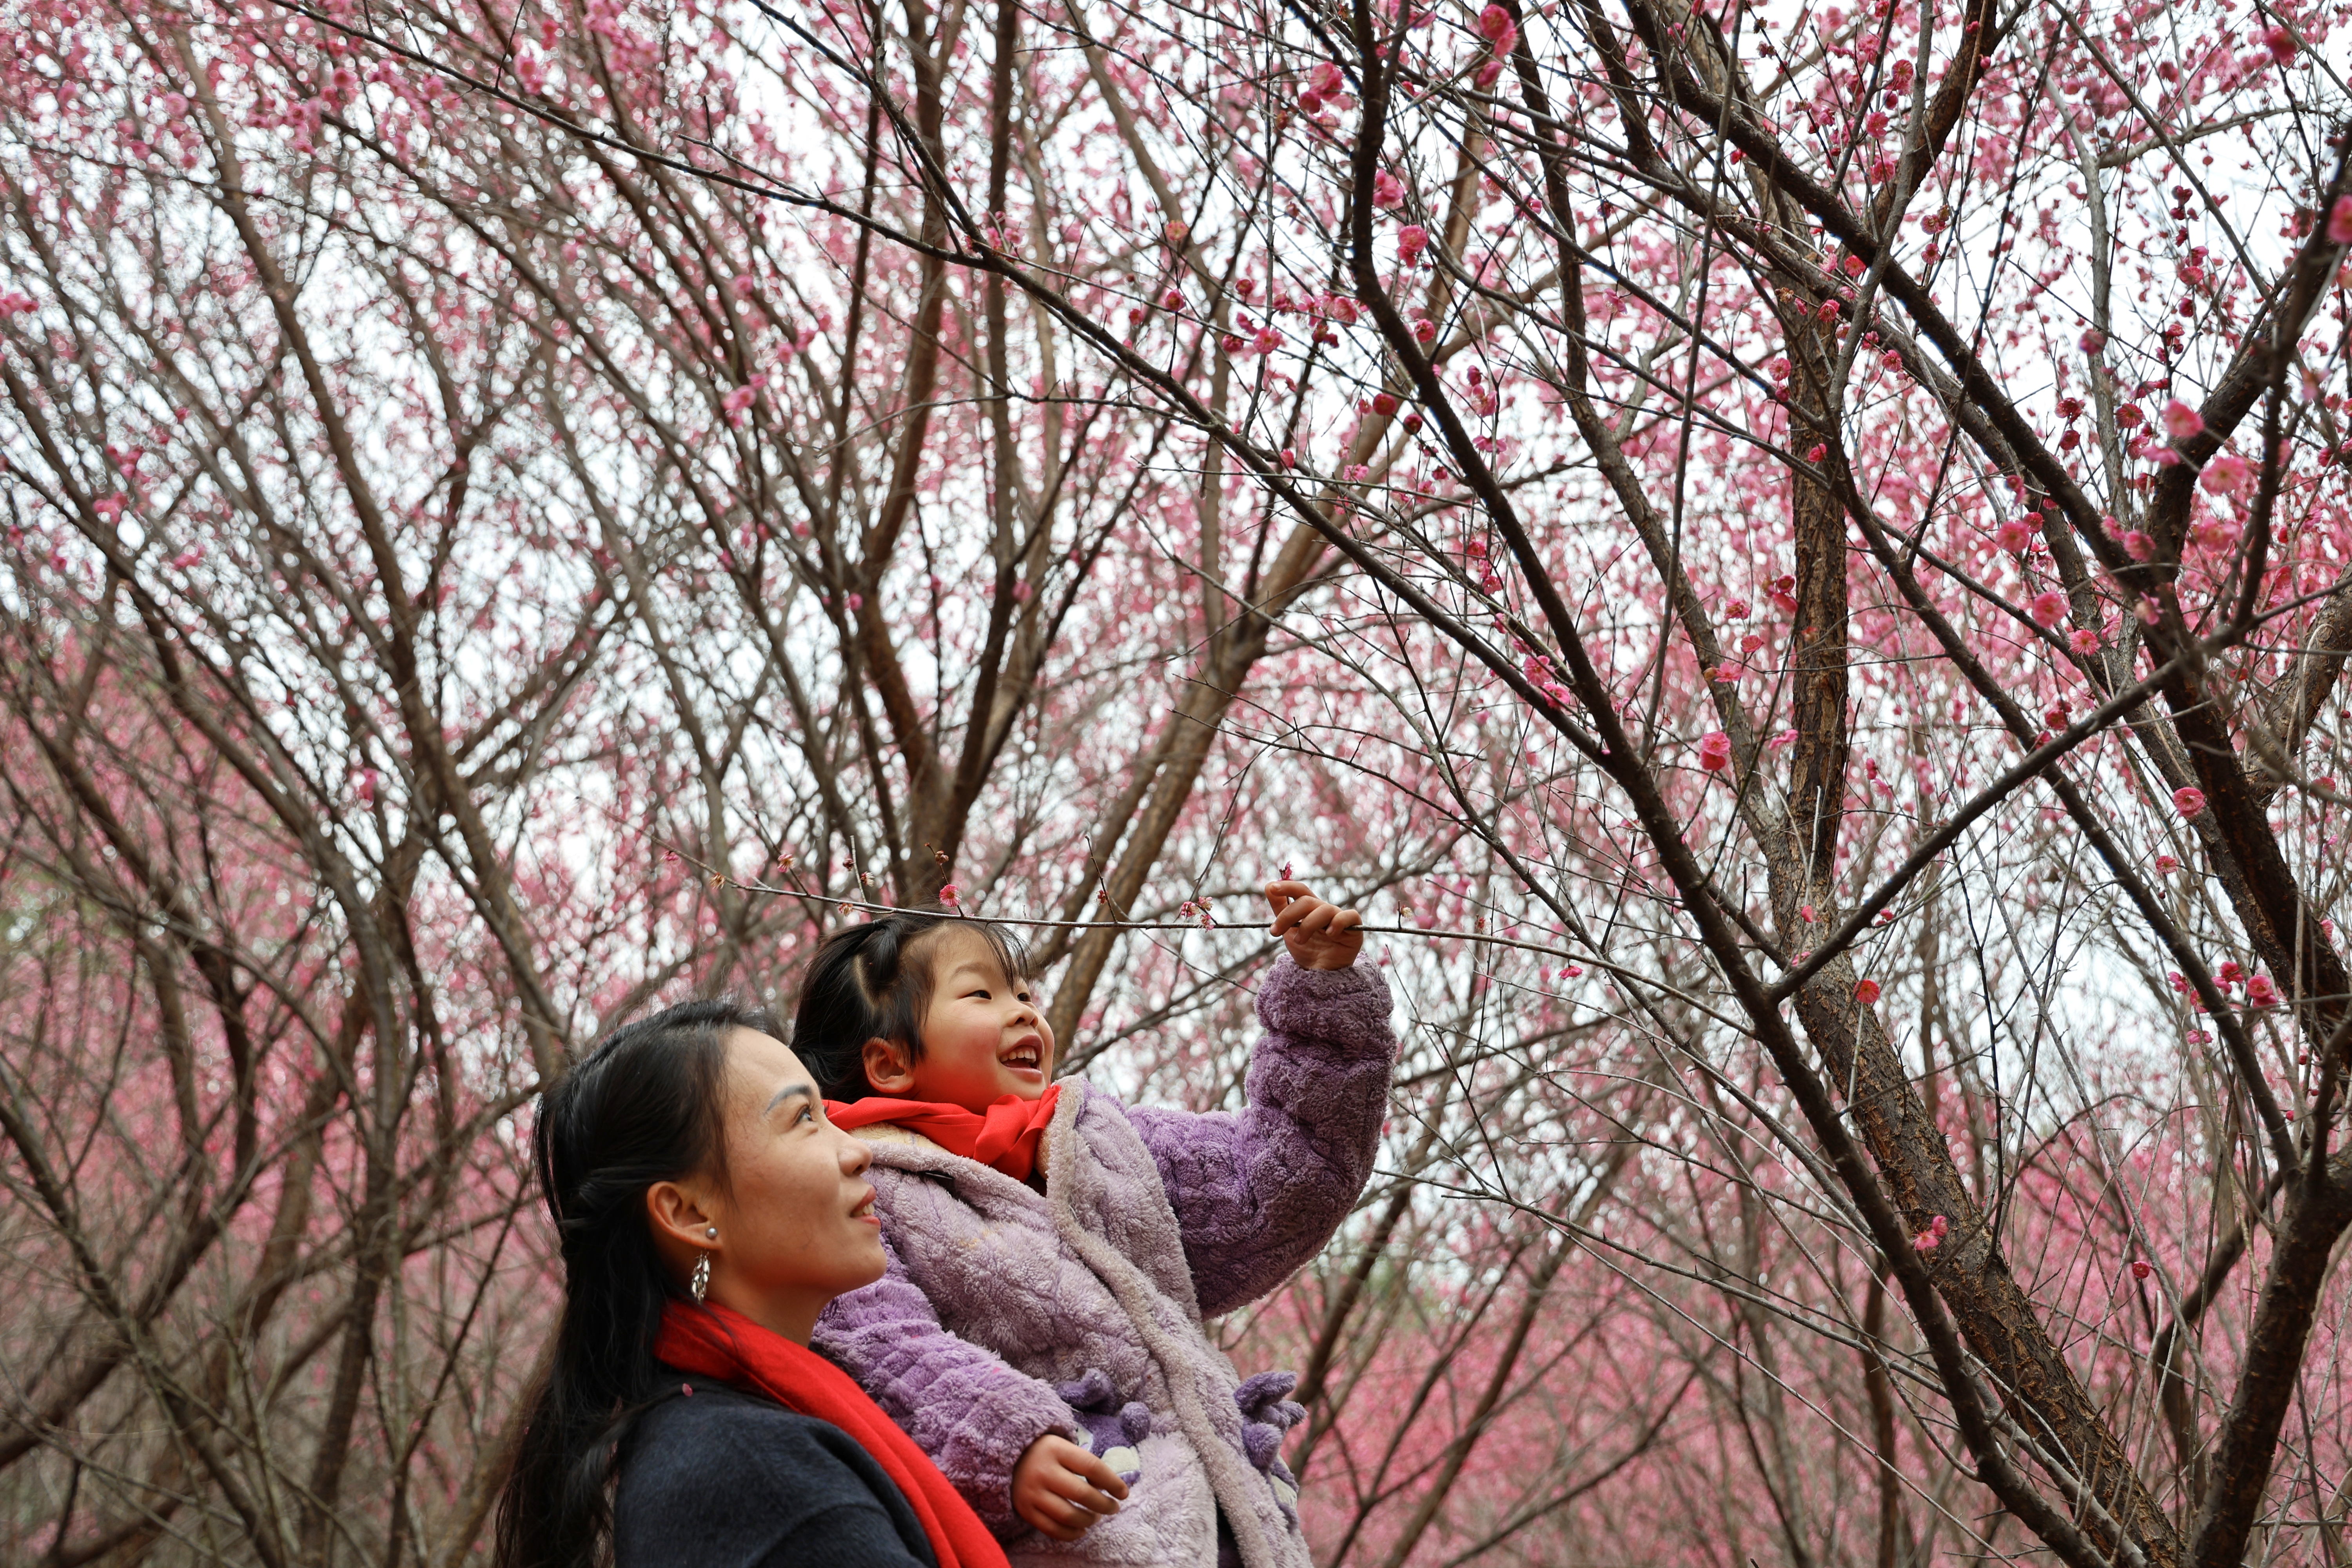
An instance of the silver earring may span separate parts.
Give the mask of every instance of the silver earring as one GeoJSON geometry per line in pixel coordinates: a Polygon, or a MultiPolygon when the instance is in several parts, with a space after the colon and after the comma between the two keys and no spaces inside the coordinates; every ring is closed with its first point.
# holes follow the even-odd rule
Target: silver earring
{"type": "Polygon", "coordinates": [[[694,1300],[698,1304],[703,1303],[706,1298],[709,1279],[712,1254],[707,1249],[700,1253],[692,1273],[690,1283],[690,1292],[694,1300]]]}

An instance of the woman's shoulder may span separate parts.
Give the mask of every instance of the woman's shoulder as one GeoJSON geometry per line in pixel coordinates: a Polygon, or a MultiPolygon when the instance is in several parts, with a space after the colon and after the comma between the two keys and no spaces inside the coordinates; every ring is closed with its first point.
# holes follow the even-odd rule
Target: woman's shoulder
{"type": "Polygon", "coordinates": [[[812,1443],[822,1450],[834,1436],[847,1444],[848,1436],[828,1422],[793,1411],[768,1398],[725,1384],[696,1379],[685,1379],[665,1385],[665,1394],[641,1414],[625,1442],[625,1456],[654,1444],[667,1448],[689,1448],[714,1442],[737,1442],[750,1437],[778,1452],[803,1453],[812,1443]]]}
{"type": "Polygon", "coordinates": [[[886,1472],[848,1434],[828,1423],[721,1385],[688,1381],[638,1416],[621,1452],[614,1516],[615,1568],[666,1568],[669,1563],[761,1564],[795,1561],[779,1549],[818,1530],[840,1552],[863,1540],[870,1550],[846,1552],[840,1562],[930,1563],[929,1546],[917,1518],[886,1472]]]}

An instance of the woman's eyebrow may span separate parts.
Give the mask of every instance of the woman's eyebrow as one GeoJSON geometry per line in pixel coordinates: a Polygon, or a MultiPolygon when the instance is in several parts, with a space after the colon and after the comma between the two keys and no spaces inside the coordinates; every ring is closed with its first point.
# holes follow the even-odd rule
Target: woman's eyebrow
{"type": "Polygon", "coordinates": [[[803,1083],[787,1086],[779,1089],[763,1110],[762,1116],[770,1114],[779,1104],[791,1096],[797,1094],[814,1098],[813,1087],[808,1084],[803,1083]]]}

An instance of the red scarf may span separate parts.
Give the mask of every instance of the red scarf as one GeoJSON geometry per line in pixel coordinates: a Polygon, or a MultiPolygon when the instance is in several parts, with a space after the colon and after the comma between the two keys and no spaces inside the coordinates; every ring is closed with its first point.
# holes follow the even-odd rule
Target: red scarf
{"type": "Polygon", "coordinates": [[[666,1309],[655,1350],[658,1360],[678,1370],[757,1391],[794,1412],[827,1422],[849,1435],[889,1475],[920,1521],[940,1568],[1008,1568],[1003,1550],[968,1504],[926,1455],[843,1371],[812,1351],[716,1302],[696,1309],[673,1300],[666,1309]]]}
{"type": "Polygon", "coordinates": [[[1054,1112],[1060,1085],[1050,1085],[1036,1101],[1025,1101],[1013,1095],[1002,1096],[982,1112],[948,1103],[872,1098],[848,1102],[825,1101],[826,1115],[835,1126],[848,1131],[882,1123],[899,1125],[923,1135],[951,1152],[987,1164],[1017,1181],[1027,1181],[1034,1166],[1037,1147],[1054,1112]]]}

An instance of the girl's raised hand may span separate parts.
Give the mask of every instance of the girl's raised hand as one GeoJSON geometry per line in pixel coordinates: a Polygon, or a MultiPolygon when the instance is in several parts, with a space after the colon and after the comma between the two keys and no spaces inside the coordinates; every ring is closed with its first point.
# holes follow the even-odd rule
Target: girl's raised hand
{"type": "Polygon", "coordinates": [[[1274,914],[1271,931],[1284,940],[1294,963],[1304,969],[1336,970],[1351,966],[1362,947],[1361,917],[1356,910],[1340,909],[1314,896],[1305,883],[1286,879],[1268,883],[1264,890],[1274,914]]]}

